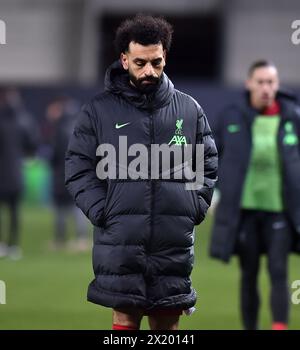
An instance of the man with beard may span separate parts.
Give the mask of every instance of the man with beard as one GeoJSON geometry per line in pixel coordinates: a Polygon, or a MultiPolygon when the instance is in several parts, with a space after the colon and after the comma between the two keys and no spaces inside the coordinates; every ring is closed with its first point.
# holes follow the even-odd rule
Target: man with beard
{"type": "MultiPolygon", "coordinates": [[[[162,18],[143,15],[138,15],[120,25],[116,34],[116,45],[120,59],[108,69],[105,79],[105,92],[100,94],[84,107],[70,140],[66,158],[66,185],[75,201],[94,225],[93,265],[95,276],[89,287],[87,300],[113,309],[113,329],[127,330],[139,329],[143,315],[149,315],[150,329],[178,329],[179,315],[191,312],[196,302],[196,293],[191,284],[190,276],[193,265],[194,226],[201,223],[209,207],[216,178],[217,162],[217,152],[206,117],[197,102],[189,96],[175,89],[172,83],[163,72],[166,61],[166,54],[171,44],[172,26],[162,18]],[[198,190],[186,190],[186,178],[165,180],[149,178],[125,179],[108,178],[102,181],[96,174],[97,161],[96,150],[100,144],[111,144],[119,155],[119,136],[126,136],[128,146],[139,144],[149,150],[153,144],[174,145],[182,149],[188,144],[192,145],[194,152],[197,144],[204,145],[204,185],[198,190]]],[[[151,165],[148,170],[151,175],[151,165]]]]}

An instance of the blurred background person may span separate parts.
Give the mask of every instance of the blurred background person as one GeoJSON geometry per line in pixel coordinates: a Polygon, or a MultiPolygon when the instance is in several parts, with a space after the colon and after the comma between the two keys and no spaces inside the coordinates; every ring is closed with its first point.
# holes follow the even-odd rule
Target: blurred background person
{"type": "Polygon", "coordinates": [[[7,256],[15,261],[22,257],[22,251],[20,245],[20,218],[19,207],[23,188],[22,173],[22,158],[26,155],[32,155],[36,148],[38,140],[36,131],[37,129],[33,122],[32,118],[23,105],[21,97],[18,91],[12,88],[0,88],[0,206],[4,205],[8,207],[9,215],[9,227],[7,232],[4,232],[2,220],[0,220],[0,257],[7,256]]]}
{"type": "Polygon", "coordinates": [[[300,108],[293,96],[279,91],[279,81],[277,69],[272,62],[261,60],[253,63],[249,69],[245,96],[222,112],[215,130],[215,138],[221,158],[219,176],[220,203],[217,207],[211,245],[211,256],[228,262],[234,252],[238,254],[241,268],[241,310],[244,329],[258,329],[258,314],[260,301],[257,280],[261,254],[266,252],[271,285],[271,298],[270,302],[273,322],[272,329],[277,330],[288,329],[289,294],[288,283],[288,255],[291,250],[299,251],[300,231],[300,150],[299,146],[300,126],[300,108]]]}
{"type": "Polygon", "coordinates": [[[48,147],[47,154],[52,171],[52,196],[54,208],[55,221],[54,238],[52,245],[53,249],[65,248],[67,241],[67,221],[68,217],[73,218],[75,225],[76,239],[69,242],[69,249],[76,251],[84,251],[89,249],[91,244],[88,238],[88,222],[80,210],[74,205],[72,200],[64,185],[65,170],[64,160],[69,138],[72,133],[76,115],[79,109],[78,103],[75,100],[65,96],[61,96],[54,99],[49,103],[46,109],[46,120],[42,127],[44,138],[44,151],[45,149],[45,142],[48,147]]]}

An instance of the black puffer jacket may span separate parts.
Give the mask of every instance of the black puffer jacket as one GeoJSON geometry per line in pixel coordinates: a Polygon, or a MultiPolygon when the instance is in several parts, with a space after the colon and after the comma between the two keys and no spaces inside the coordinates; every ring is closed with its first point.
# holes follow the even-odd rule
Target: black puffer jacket
{"type": "Polygon", "coordinates": [[[70,195],[66,189],[64,184],[65,170],[65,153],[67,149],[68,145],[68,140],[71,134],[74,126],[74,116],[67,113],[64,113],[55,123],[53,127],[53,132],[51,140],[52,151],[52,155],[50,163],[52,168],[53,176],[53,181],[52,185],[53,191],[53,198],[54,202],[58,205],[69,205],[73,203],[72,199],[70,195]]]}
{"type": "MultiPolygon", "coordinates": [[[[252,143],[251,128],[254,118],[259,112],[250,106],[248,93],[240,99],[239,103],[230,106],[221,114],[215,129],[215,136],[220,158],[218,189],[220,190],[220,201],[217,208],[212,233],[210,249],[210,256],[228,263],[232,255],[236,253],[236,246],[238,241],[241,216],[240,200],[250,158],[252,143]],[[231,134],[228,130],[228,125],[238,125],[239,131],[231,134]]],[[[277,138],[279,154],[281,162],[282,180],[282,194],[286,212],[293,234],[293,243],[290,249],[295,252],[300,252],[300,154],[299,140],[292,145],[285,144],[284,139],[288,133],[285,126],[287,122],[291,124],[298,140],[300,136],[300,108],[293,97],[285,93],[279,92],[277,98],[280,105],[281,122],[279,126],[277,138]]]]}
{"type": "Polygon", "coordinates": [[[157,90],[151,97],[143,95],[129,85],[127,72],[116,62],[107,72],[105,81],[106,91],[97,96],[85,106],[79,117],[66,154],[66,185],[77,204],[95,226],[94,233],[93,265],[95,278],[89,286],[88,295],[89,301],[109,307],[138,307],[147,310],[154,308],[189,308],[196,303],[196,295],[189,278],[193,265],[194,226],[202,221],[209,206],[216,178],[217,162],[217,152],[206,117],[198,104],[190,97],[174,89],[173,85],[165,74],[157,90]],[[126,135],[128,146],[137,143],[142,144],[149,148],[151,144],[168,144],[174,134],[177,119],[183,119],[182,130],[187,142],[195,147],[196,143],[204,143],[205,151],[205,184],[199,191],[186,191],[184,181],[139,179],[135,180],[108,179],[100,181],[96,174],[96,147],[104,142],[114,145],[118,153],[119,136],[126,135]],[[116,124],[127,124],[121,128],[116,128],[116,124]]]}
{"type": "Polygon", "coordinates": [[[37,145],[36,133],[34,132],[35,126],[28,115],[17,111],[7,103],[0,106],[0,200],[7,200],[12,197],[20,197],[23,188],[22,169],[22,159],[25,155],[34,153],[37,145]]]}

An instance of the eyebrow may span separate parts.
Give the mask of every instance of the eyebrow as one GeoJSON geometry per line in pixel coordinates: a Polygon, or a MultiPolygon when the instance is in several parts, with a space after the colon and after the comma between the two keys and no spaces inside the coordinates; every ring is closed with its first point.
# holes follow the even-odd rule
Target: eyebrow
{"type": "MultiPolygon", "coordinates": [[[[140,58],[135,58],[133,61],[133,62],[138,63],[144,63],[144,65],[147,61],[147,60],[140,58]]],[[[160,63],[162,61],[162,57],[157,57],[159,58],[156,58],[150,61],[152,63],[160,63]]]]}

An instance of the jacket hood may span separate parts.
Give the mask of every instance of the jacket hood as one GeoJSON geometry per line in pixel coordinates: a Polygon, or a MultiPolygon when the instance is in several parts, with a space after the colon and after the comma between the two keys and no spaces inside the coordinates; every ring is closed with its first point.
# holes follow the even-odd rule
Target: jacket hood
{"type": "Polygon", "coordinates": [[[164,72],[157,88],[153,93],[149,94],[144,94],[136,88],[130,84],[128,72],[125,70],[123,68],[120,61],[118,60],[111,65],[106,71],[104,84],[105,86],[105,90],[117,95],[120,95],[130,103],[141,109],[152,110],[158,109],[163,107],[168,104],[171,100],[174,93],[174,85],[164,72]]]}

